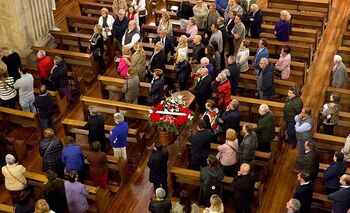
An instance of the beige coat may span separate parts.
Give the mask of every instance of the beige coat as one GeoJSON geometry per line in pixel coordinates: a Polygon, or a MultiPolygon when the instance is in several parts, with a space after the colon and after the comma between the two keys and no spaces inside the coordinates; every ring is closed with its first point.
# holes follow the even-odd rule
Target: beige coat
{"type": "Polygon", "coordinates": [[[124,9],[127,13],[128,9],[128,7],[126,1],[127,0],[114,0],[113,3],[112,9],[114,14],[118,14],[118,12],[120,9],[124,9]]]}
{"type": "Polygon", "coordinates": [[[194,17],[196,24],[199,30],[200,29],[204,29],[207,16],[209,12],[209,11],[208,7],[206,3],[202,3],[202,7],[200,7],[196,4],[193,8],[194,17]]]}
{"type": "Polygon", "coordinates": [[[122,88],[122,91],[125,95],[125,100],[129,102],[134,102],[139,96],[139,91],[140,81],[137,75],[134,75],[136,76],[126,78],[124,82],[124,84],[122,88]]]}
{"type": "Polygon", "coordinates": [[[2,167],[2,174],[4,175],[5,179],[5,188],[10,191],[19,191],[24,189],[27,182],[24,176],[24,174],[26,171],[25,167],[24,167],[21,165],[15,164],[11,165],[7,164],[7,165],[2,167]]]}
{"type": "Polygon", "coordinates": [[[339,117],[340,105],[332,102],[325,104],[326,105],[329,107],[324,107],[322,111],[322,116],[327,117],[323,122],[325,124],[330,125],[334,125],[338,123],[339,121],[339,117]],[[329,120],[328,118],[327,116],[329,116],[329,120]]]}
{"type": "Polygon", "coordinates": [[[145,78],[146,70],[146,56],[144,53],[143,55],[135,52],[132,56],[131,59],[131,63],[128,65],[134,67],[137,73],[138,73],[139,79],[142,82],[144,82],[145,78]]]}

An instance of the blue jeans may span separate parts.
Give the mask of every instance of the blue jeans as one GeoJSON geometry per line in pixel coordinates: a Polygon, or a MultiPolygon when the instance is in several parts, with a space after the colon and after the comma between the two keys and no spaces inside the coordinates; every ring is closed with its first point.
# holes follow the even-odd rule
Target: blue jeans
{"type": "Polygon", "coordinates": [[[32,100],[27,101],[29,100],[22,101],[24,100],[19,100],[19,103],[23,111],[28,112],[36,113],[36,110],[33,104],[34,103],[34,99],[32,100]]]}
{"type": "Polygon", "coordinates": [[[299,153],[301,156],[305,155],[305,150],[304,145],[306,141],[307,140],[301,140],[303,139],[299,140],[298,139],[300,147],[299,148],[299,153]]]}
{"type": "Polygon", "coordinates": [[[295,124],[286,122],[287,132],[289,142],[290,140],[291,145],[296,145],[297,141],[296,137],[295,124]]]}

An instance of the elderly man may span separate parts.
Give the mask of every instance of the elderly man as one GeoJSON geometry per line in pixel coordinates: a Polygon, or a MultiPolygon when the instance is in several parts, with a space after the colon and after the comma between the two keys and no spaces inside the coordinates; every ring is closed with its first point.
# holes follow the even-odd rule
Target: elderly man
{"type": "Polygon", "coordinates": [[[260,59],[261,60],[263,58],[269,58],[269,55],[267,47],[266,49],[267,44],[268,44],[266,39],[262,38],[258,43],[258,48],[255,55],[254,59],[252,63],[252,67],[253,66],[255,70],[255,74],[258,74],[260,66],[259,68],[260,59]]]}
{"type": "Polygon", "coordinates": [[[208,73],[210,78],[210,80],[214,80],[215,78],[215,71],[213,65],[212,65],[207,57],[203,57],[200,61],[201,68],[206,68],[208,69],[208,73]]]}
{"type": "Polygon", "coordinates": [[[262,30],[261,25],[262,25],[263,15],[257,4],[252,4],[250,8],[251,11],[248,18],[249,19],[248,21],[250,29],[250,32],[251,38],[259,38],[262,30]]]}
{"type": "Polygon", "coordinates": [[[148,75],[149,82],[151,82],[153,77],[153,73],[155,69],[158,69],[165,70],[166,56],[164,49],[164,44],[160,41],[159,41],[155,44],[154,48],[154,52],[151,57],[149,64],[148,75]]]}
{"type": "Polygon", "coordinates": [[[296,172],[305,172],[309,174],[310,175],[310,179],[313,181],[317,178],[319,166],[319,160],[317,151],[316,146],[314,141],[309,140],[307,141],[306,141],[304,145],[305,151],[305,155],[299,155],[296,160],[296,162],[298,166],[299,167],[293,170],[296,172]]]}
{"type": "Polygon", "coordinates": [[[294,119],[296,124],[295,125],[295,129],[298,142],[300,147],[299,148],[299,153],[300,155],[304,155],[305,154],[304,145],[305,141],[312,139],[312,135],[313,121],[311,109],[310,107],[304,107],[301,111],[301,113],[295,116],[294,119]]]}
{"type": "Polygon", "coordinates": [[[294,198],[291,199],[286,203],[287,213],[299,213],[300,208],[301,206],[300,201],[294,198]]]}
{"type": "Polygon", "coordinates": [[[241,20],[243,18],[239,15],[236,15],[234,21],[235,25],[234,26],[231,33],[232,33],[233,37],[234,49],[234,55],[237,56],[237,53],[239,49],[241,42],[245,39],[245,35],[246,31],[245,27],[241,20]]]}
{"type": "Polygon", "coordinates": [[[257,150],[264,152],[271,152],[271,143],[273,140],[275,136],[275,118],[273,114],[269,109],[268,105],[264,104],[260,104],[259,111],[260,117],[257,124],[257,128],[255,130],[257,135],[258,145],[257,150]]]}
{"type": "Polygon", "coordinates": [[[34,102],[34,105],[37,109],[39,114],[40,124],[41,122],[41,127],[43,130],[47,128],[51,128],[51,129],[55,130],[55,124],[53,116],[53,104],[51,95],[48,92],[47,94],[47,89],[45,85],[42,85],[40,88],[40,93],[36,98],[34,102]]]}
{"type": "Polygon", "coordinates": [[[127,143],[128,129],[128,123],[124,120],[124,116],[120,113],[115,113],[114,116],[114,120],[116,124],[116,125],[112,130],[110,134],[109,140],[111,145],[113,148],[114,156],[120,158],[124,160],[127,160],[127,154],[126,149],[127,143]]]}
{"type": "Polygon", "coordinates": [[[234,177],[233,182],[232,184],[234,189],[233,194],[233,201],[235,205],[236,212],[240,213],[247,212],[251,212],[251,205],[253,201],[254,187],[254,182],[255,184],[253,172],[252,174],[250,171],[250,165],[246,163],[244,163],[240,166],[240,170],[238,172],[237,176],[234,177]]]}
{"type": "Polygon", "coordinates": [[[198,64],[205,55],[205,49],[203,44],[202,43],[202,37],[200,35],[196,35],[193,40],[192,57],[190,61],[191,64],[198,64]]]}
{"type": "Polygon", "coordinates": [[[36,112],[36,110],[33,104],[35,100],[34,93],[34,87],[33,89],[34,83],[34,79],[32,75],[25,70],[19,70],[19,72],[21,76],[21,78],[16,81],[13,87],[19,91],[19,104],[20,104],[23,111],[30,112],[36,112]]]}
{"type": "Polygon", "coordinates": [[[6,47],[3,47],[1,51],[2,58],[0,59],[6,64],[9,76],[14,78],[14,82],[15,81],[20,78],[20,74],[19,74],[18,70],[21,65],[21,60],[19,55],[11,49],[6,47]]]}
{"type": "Polygon", "coordinates": [[[342,88],[346,87],[348,82],[348,78],[347,69],[342,61],[342,57],[339,55],[335,55],[334,58],[334,62],[335,64],[332,70],[332,87],[342,88]]]}
{"type": "Polygon", "coordinates": [[[122,46],[128,47],[130,49],[139,41],[141,37],[140,38],[140,33],[138,29],[136,27],[136,23],[134,20],[130,20],[128,24],[128,28],[125,32],[122,38],[122,46]]]}
{"type": "Polygon", "coordinates": [[[300,184],[301,185],[298,185],[292,197],[300,201],[301,206],[300,209],[300,213],[310,213],[311,211],[311,207],[313,190],[313,186],[310,180],[310,177],[308,173],[302,172],[298,174],[298,180],[300,184]]]}
{"type": "Polygon", "coordinates": [[[113,24],[113,35],[114,35],[117,42],[117,47],[121,52],[122,39],[128,27],[129,20],[128,19],[126,16],[126,11],[123,9],[119,9],[117,16],[113,24]]]}
{"type": "Polygon", "coordinates": [[[193,10],[194,17],[196,24],[198,28],[198,30],[204,30],[207,16],[209,12],[209,10],[207,4],[202,1],[204,0],[197,0],[196,3],[196,5],[192,8],[193,10]]]}
{"type": "Polygon", "coordinates": [[[221,17],[216,8],[215,4],[210,4],[209,8],[209,12],[206,18],[206,31],[208,38],[210,38],[213,31],[212,30],[212,26],[213,24],[217,24],[217,20],[220,16],[221,17]]]}
{"type": "Polygon", "coordinates": [[[260,61],[259,66],[260,68],[258,73],[257,82],[257,88],[260,99],[265,100],[267,100],[269,97],[274,95],[275,93],[274,73],[274,66],[271,62],[270,64],[267,58],[262,58],[260,61]]]}
{"type": "Polygon", "coordinates": [[[148,210],[152,213],[170,212],[171,210],[172,205],[171,202],[169,198],[166,198],[166,194],[165,190],[161,188],[157,188],[156,190],[155,197],[156,198],[152,199],[149,205],[149,209],[148,210]]]}
{"type": "Polygon", "coordinates": [[[165,54],[168,58],[169,54],[173,54],[174,53],[174,49],[173,40],[171,37],[167,36],[166,31],[167,30],[161,30],[158,35],[158,36],[155,40],[156,43],[160,41],[164,46],[164,47],[165,54]]]}
{"type": "Polygon", "coordinates": [[[36,56],[37,56],[37,69],[39,73],[40,81],[41,79],[41,84],[47,85],[47,81],[54,64],[53,60],[48,56],[47,56],[45,51],[43,50],[39,50],[36,56]]]}
{"type": "Polygon", "coordinates": [[[242,113],[239,108],[239,101],[235,99],[233,99],[226,109],[222,114],[221,119],[223,122],[222,128],[224,133],[230,128],[234,129],[238,134],[240,131],[240,122],[242,115],[242,113]]]}
{"type": "Polygon", "coordinates": [[[228,57],[227,62],[227,70],[229,71],[227,75],[227,73],[225,73],[228,77],[229,80],[231,84],[231,93],[232,95],[236,95],[236,89],[237,91],[240,75],[240,64],[235,62],[237,61],[236,60],[234,56],[232,55],[228,57]]]}
{"type": "Polygon", "coordinates": [[[210,99],[211,93],[211,79],[209,75],[208,74],[208,69],[206,68],[200,68],[197,72],[199,75],[198,82],[195,87],[194,89],[194,93],[196,96],[197,103],[199,107],[200,111],[200,113],[204,114],[206,107],[205,109],[205,104],[208,99],[210,99]]]}
{"type": "Polygon", "coordinates": [[[252,165],[253,161],[255,158],[255,152],[257,145],[257,139],[256,135],[253,130],[253,128],[251,125],[245,124],[242,129],[243,140],[239,147],[237,154],[240,163],[247,163],[251,165],[252,165]]]}
{"type": "Polygon", "coordinates": [[[87,122],[84,127],[85,130],[86,128],[89,132],[88,136],[88,140],[90,151],[92,148],[92,143],[96,141],[99,141],[101,145],[101,151],[103,152],[107,152],[106,145],[105,131],[104,124],[104,119],[102,115],[100,115],[96,107],[92,106],[89,107],[90,115],[90,116],[87,122]]]}
{"type": "Polygon", "coordinates": [[[299,96],[297,88],[293,87],[288,90],[288,97],[283,109],[283,117],[286,123],[288,138],[291,144],[291,148],[295,150],[297,143],[295,127],[295,119],[294,121],[295,116],[299,114],[301,112],[303,105],[302,99],[299,96]]]}
{"type": "Polygon", "coordinates": [[[333,206],[333,212],[336,213],[340,213],[345,212],[350,209],[350,176],[349,174],[345,174],[343,175],[342,175],[339,182],[341,185],[339,190],[333,193],[328,195],[328,199],[334,201],[333,206]]]}

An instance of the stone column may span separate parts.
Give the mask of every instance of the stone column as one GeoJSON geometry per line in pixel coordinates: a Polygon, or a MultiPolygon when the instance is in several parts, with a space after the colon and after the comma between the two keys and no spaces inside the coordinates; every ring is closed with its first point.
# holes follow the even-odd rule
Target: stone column
{"type": "Polygon", "coordinates": [[[0,47],[6,46],[13,49],[20,54],[21,57],[25,60],[31,52],[30,47],[33,45],[46,45],[50,38],[48,31],[54,27],[54,20],[52,8],[54,6],[51,0],[0,0],[0,47]]]}

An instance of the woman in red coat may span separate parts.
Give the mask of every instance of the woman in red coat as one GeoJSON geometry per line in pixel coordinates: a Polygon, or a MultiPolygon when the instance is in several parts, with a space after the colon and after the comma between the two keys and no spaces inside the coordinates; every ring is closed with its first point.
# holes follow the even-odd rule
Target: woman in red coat
{"type": "Polygon", "coordinates": [[[219,108],[219,109],[224,111],[230,103],[231,101],[231,87],[230,83],[227,78],[227,77],[224,73],[220,73],[217,77],[217,80],[221,82],[220,83],[218,86],[217,91],[217,105],[219,108]]]}

